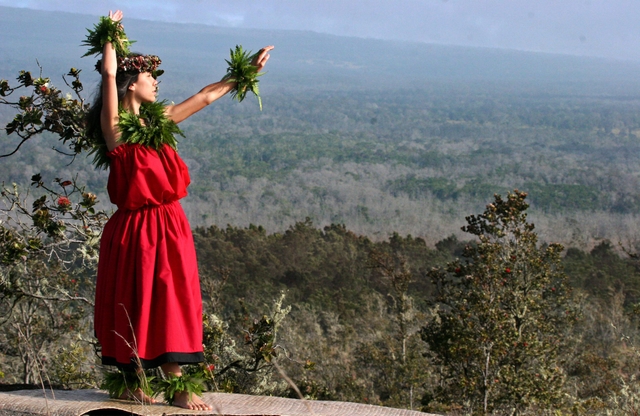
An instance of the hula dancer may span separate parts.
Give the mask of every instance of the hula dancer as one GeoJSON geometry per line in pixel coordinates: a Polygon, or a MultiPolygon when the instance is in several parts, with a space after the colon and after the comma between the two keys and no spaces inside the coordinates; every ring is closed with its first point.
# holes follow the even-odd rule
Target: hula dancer
{"type": "Polygon", "coordinates": [[[203,362],[202,329],[202,303],[194,244],[189,224],[178,200],[186,195],[190,180],[187,168],[176,152],[175,134],[182,134],[177,124],[228,93],[243,97],[247,90],[257,93],[257,75],[267,62],[272,46],[265,47],[253,56],[242,56],[235,67],[246,69],[246,73],[231,68],[221,81],[209,85],[180,104],[170,105],[156,101],[160,60],[157,56],[132,54],[121,23],[123,12],[117,11],[102,19],[89,33],[85,42],[90,48],[88,55],[102,53],[102,58],[97,67],[103,79],[98,96],[88,115],[87,132],[89,139],[94,141],[94,164],[109,169],[108,191],[111,201],[119,207],[106,225],[102,236],[96,288],[95,317],[95,332],[101,345],[103,364],[117,366],[121,371],[107,377],[104,385],[114,398],[136,400],[145,403],[155,403],[153,389],[145,383],[142,370],[160,366],[166,377],[161,383],[168,403],[187,409],[202,410],[212,409],[198,395],[202,390],[197,380],[183,375],[180,365],[203,362]]]}

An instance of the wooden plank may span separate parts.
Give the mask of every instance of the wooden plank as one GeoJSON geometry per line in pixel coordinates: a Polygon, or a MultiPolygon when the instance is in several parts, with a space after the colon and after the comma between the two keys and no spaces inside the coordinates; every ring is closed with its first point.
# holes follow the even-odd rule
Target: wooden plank
{"type": "Polygon", "coordinates": [[[345,402],[311,401],[274,397],[221,393],[205,393],[202,399],[213,407],[214,411],[194,411],[182,409],[164,404],[143,405],[128,401],[110,399],[105,391],[93,390],[28,390],[0,393],[0,416],[29,416],[33,415],[68,416],[137,415],[141,416],[182,415],[266,416],[343,416],[347,415],[358,416],[427,416],[428,413],[345,402]]]}

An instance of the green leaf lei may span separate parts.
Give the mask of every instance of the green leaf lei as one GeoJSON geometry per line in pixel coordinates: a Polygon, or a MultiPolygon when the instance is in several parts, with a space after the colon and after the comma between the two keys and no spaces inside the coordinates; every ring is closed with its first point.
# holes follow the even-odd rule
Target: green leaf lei
{"type": "MultiPolygon", "coordinates": [[[[165,101],[160,102],[143,103],[140,108],[140,114],[137,115],[130,111],[120,109],[118,127],[121,134],[119,141],[123,143],[138,144],[159,150],[165,143],[175,149],[177,148],[177,141],[173,134],[178,134],[184,138],[184,135],[175,122],[166,117],[165,112],[165,101]]],[[[98,168],[105,168],[109,166],[110,160],[107,155],[108,150],[103,138],[102,143],[96,144],[90,154],[94,154],[93,164],[98,168]]]]}
{"type": "Polygon", "coordinates": [[[202,379],[192,375],[187,375],[177,376],[172,374],[167,379],[158,381],[158,389],[163,392],[165,401],[170,405],[173,405],[176,394],[182,392],[188,392],[189,400],[191,400],[193,394],[201,396],[204,389],[204,383],[202,379]]]}
{"type": "Polygon", "coordinates": [[[113,44],[117,56],[126,56],[130,54],[129,46],[136,41],[128,40],[121,23],[114,21],[108,16],[101,16],[98,24],[94,25],[94,29],[86,29],[89,33],[83,42],[83,46],[89,46],[89,51],[83,57],[102,53],[105,43],[110,42],[113,44]]]}
{"type": "Polygon", "coordinates": [[[228,63],[227,75],[223,78],[231,82],[236,82],[236,86],[231,93],[231,97],[239,102],[243,101],[248,91],[252,91],[259,101],[260,110],[262,110],[262,104],[258,86],[259,80],[256,78],[264,74],[258,72],[258,68],[250,63],[257,54],[251,55],[251,51],[244,51],[241,45],[236,45],[235,50],[230,49],[230,60],[224,60],[228,63]]]}

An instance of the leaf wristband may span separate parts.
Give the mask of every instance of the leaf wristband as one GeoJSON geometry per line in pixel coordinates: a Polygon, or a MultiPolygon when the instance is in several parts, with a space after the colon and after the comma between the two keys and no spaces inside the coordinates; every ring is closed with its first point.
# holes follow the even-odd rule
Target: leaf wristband
{"type": "Polygon", "coordinates": [[[102,53],[105,43],[110,42],[114,46],[117,56],[126,56],[130,54],[129,46],[134,42],[127,39],[123,26],[119,21],[115,21],[106,16],[101,16],[98,24],[94,25],[94,29],[87,29],[88,34],[82,44],[90,49],[83,55],[83,57],[102,53]]]}
{"type": "Polygon", "coordinates": [[[260,110],[262,110],[262,104],[258,86],[259,81],[257,78],[263,74],[258,72],[258,68],[251,63],[256,54],[251,55],[251,51],[244,51],[241,45],[236,45],[235,49],[230,49],[230,60],[224,60],[228,63],[227,73],[223,80],[237,83],[231,93],[231,97],[239,102],[243,101],[248,91],[252,91],[259,101],[260,110]]]}

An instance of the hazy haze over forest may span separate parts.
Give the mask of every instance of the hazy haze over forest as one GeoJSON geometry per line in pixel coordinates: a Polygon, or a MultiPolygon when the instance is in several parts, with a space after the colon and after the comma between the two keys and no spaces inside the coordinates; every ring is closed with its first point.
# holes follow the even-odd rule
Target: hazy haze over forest
{"type": "Polygon", "coordinates": [[[102,15],[110,9],[122,9],[129,18],[185,23],[195,23],[247,29],[282,29],[307,30],[336,35],[480,47],[499,48],[633,60],[640,60],[640,25],[640,3],[634,0],[539,0],[534,2],[526,0],[376,0],[361,1],[347,0],[240,0],[228,1],[194,0],[172,0],[159,2],[150,0],[125,1],[45,0],[0,0],[0,6],[21,7],[39,10],[58,11],[102,15]]]}
{"type": "MultiPolygon", "coordinates": [[[[159,98],[177,102],[223,76],[228,49],[237,43],[254,50],[268,42],[277,45],[261,85],[265,107],[261,113],[252,99],[238,105],[226,97],[181,125],[188,137],[180,142],[180,151],[191,169],[193,184],[184,204],[192,225],[258,224],[275,232],[309,216],[318,227],[338,222],[358,233],[383,238],[393,232],[421,236],[433,243],[459,230],[464,216],[481,210],[495,191],[502,194],[517,187],[530,193],[531,214],[545,239],[586,247],[604,238],[635,241],[640,234],[636,213],[640,210],[640,150],[640,61],[403,41],[345,37],[308,31],[257,29],[138,20],[133,12],[137,3],[127,3],[125,26],[137,52],[159,54],[164,70],[159,98]]],[[[90,97],[99,76],[93,69],[95,58],[80,58],[85,51],[80,45],[86,29],[96,22],[96,15],[41,11],[0,6],[0,78],[13,82],[19,70],[38,71],[36,60],[54,85],[64,88],[61,77],[72,66],[82,69],[86,97],[90,97]]],[[[51,150],[52,143],[35,140],[15,156],[0,163],[0,180],[28,185],[30,176],[40,170],[45,177],[60,177],[68,162],[51,150]]],[[[94,171],[85,158],[71,167],[107,206],[104,190],[106,174],[94,171]]],[[[0,152],[8,150],[17,142],[14,134],[1,142],[0,152]]],[[[13,115],[9,108],[1,108],[0,121],[6,124],[13,115]]]]}

